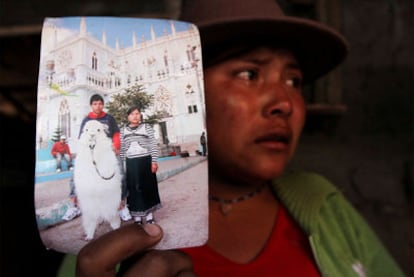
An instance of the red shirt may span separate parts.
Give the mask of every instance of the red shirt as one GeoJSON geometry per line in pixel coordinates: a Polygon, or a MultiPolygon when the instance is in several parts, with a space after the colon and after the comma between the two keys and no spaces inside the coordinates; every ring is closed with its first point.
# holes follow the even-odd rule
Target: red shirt
{"type": "Polygon", "coordinates": [[[51,150],[51,153],[54,157],[57,153],[64,154],[69,154],[67,155],[71,156],[71,153],[69,147],[67,143],[63,143],[60,141],[58,141],[54,143],[51,150]]]}
{"type": "Polygon", "coordinates": [[[315,277],[320,275],[312,254],[307,237],[286,211],[281,207],[278,212],[274,229],[268,243],[255,260],[245,264],[239,264],[231,261],[217,253],[209,247],[205,245],[201,247],[182,249],[192,257],[195,274],[199,277],[203,277],[238,276],[236,277],[249,276],[300,276],[315,277]]]}

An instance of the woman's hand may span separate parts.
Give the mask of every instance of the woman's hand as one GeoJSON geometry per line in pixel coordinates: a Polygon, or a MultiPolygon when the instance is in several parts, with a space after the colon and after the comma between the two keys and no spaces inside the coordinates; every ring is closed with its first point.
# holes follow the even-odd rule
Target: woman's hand
{"type": "Polygon", "coordinates": [[[158,164],[153,162],[152,161],[151,169],[152,173],[156,174],[155,173],[157,172],[158,168],[158,164]]]}
{"type": "Polygon", "coordinates": [[[105,234],[95,240],[92,241],[82,248],[78,255],[76,269],[77,276],[116,276],[116,266],[123,261],[119,274],[125,276],[196,276],[192,272],[192,263],[190,258],[185,254],[181,252],[172,250],[167,251],[149,250],[160,241],[163,235],[162,230],[157,224],[146,224],[142,226],[135,224],[130,224],[105,234]]]}

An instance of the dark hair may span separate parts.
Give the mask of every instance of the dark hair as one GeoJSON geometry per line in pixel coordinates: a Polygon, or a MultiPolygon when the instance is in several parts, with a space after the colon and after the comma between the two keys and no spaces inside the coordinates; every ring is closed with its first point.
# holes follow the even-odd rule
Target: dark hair
{"type": "Polygon", "coordinates": [[[92,105],[92,103],[96,101],[101,101],[104,105],[104,100],[102,96],[98,94],[95,94],[91,96],[90,101],[90,105],[92,105]]]}
{"type": "Polygon", "coordinates": [[[138,110],[140,112],[141,112],[139,107],[136,105],[132,106],[127,110],[127,115],[130,115],[133,111],[138,110]]]}

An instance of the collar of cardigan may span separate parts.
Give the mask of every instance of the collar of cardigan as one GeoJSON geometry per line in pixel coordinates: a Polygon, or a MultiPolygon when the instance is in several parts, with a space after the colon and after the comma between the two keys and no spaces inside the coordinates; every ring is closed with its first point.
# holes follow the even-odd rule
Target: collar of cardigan
{"type": "Polygon", "coordinates": [[[279,200],[286,208],[298,223],[308,235],[312,234],[317,228],[319,215],[321,208],[328,198],[333,195],[339,193],[338,189],[334,186],[325,178],[315,173],[305,172],[295,172],[286,174],[272,182],[272,187],[279,200]]]}

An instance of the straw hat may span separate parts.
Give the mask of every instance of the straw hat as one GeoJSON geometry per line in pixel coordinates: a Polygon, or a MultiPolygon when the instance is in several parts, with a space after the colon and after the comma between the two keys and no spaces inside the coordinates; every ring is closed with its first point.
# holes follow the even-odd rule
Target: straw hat
{"type": "Polygon", "coordinates": [[[180,20],[194,23],[199,28],[202,46],[204,67],[220,61],[219,57],[226,53],[230,54],[232,49],[245,48],[264,43],[291,49],[296,55],[303,70],[305,82],[312,81],[322,76],[342,62],[347,54],[348,48],[346,40],[334,29],[312,20],[289,16],[285,15],[275,0],[186,0],[183,4],[180,20]]]}

